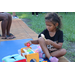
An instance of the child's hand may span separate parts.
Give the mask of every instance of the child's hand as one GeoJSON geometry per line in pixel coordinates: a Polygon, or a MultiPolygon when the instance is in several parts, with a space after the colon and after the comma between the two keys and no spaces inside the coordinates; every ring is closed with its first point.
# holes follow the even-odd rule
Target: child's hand
{"type": "Polygon", "coordinates": [[[31,41],[29,41],[25,43],[24,44],[26,47],[27,45],[28,42],[29,44],[32,45],[31,41]]]}
{"type": "Polygon", "coordinates": [[[45,40],[45,41],[47,45],[53,44],[52,43],[52,41],[48,39],[45,40]]]}

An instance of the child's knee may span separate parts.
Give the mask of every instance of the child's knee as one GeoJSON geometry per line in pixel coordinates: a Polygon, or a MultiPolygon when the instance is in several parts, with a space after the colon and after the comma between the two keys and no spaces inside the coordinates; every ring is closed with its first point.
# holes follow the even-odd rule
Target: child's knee
{"type": "Polygon", "coordinates": [[[67,49],[62,49],[62,54],[65,55],[67,51],[65,50],[67,49]]]}
{"type": "Polygon", "coordinates": [[[44,40],[43,37],[39,37],[38,39],[40,43],[41,42],[44,40]]]}

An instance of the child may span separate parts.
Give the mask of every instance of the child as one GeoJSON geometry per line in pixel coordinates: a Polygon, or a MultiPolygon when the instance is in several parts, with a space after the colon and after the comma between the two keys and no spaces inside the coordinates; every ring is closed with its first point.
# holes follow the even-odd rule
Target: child
{"type": "Polygon", "coordinates": [[[18,18],[15,12],[13,12],[13,19],[17,19],[18,18]]]}
{"type": "Polygon", "coordinates": [[[63,41],[63,32],[60,30],[61,26],[61,20],[59,16],[55,13],[51,13],[47,14],[47,16],[45,17],[46,29],[42,32],[40,33],[37,40],[33,40],[26,43],[25,42],[25,46],[27,43],[34,44],[40,44],[41,47],[47,58],[52,62],[58,62],[58,57],[60,57],[66,54],[66,50],[64,49],[62,49],[63,41]],[[44,35],[46,39],[46,41],[42,36],[41,38],[41,34],[45,34],[44,35]]]}

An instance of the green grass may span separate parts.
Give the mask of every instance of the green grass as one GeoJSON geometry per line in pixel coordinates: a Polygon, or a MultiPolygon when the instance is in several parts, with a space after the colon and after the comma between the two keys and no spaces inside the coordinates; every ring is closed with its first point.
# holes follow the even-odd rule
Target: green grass
{"type": "MultiPolygon", "coordinates": [[[[60,12],[58,13],[60,17],[61,15],[62,17],[62,22],[63,26],[61,30],[63,31],[64,35],[64,42],[63,47],[67,49],[69,46],[68,45],[70,41],[73,42],[75,42],[75,28],[74,30],[75,26],[75,13],[73,12],[74,13],[68,12],[67,14],[64,12],[60,12]]],[[[45,23],[45,18],[44,20],[45,16],[46,13],[39,13],[39,14],[38,18],[37,16],[32,16],[31,12],[16,12],[16,14],[19,18],[23,19],[23,18],[27,19],[31,19],[29,20],[31,21],[26,24],[31,24],[29,27],[37,33],[39,34],[41,32],[46,28],[45,23]]],[[[12,14],[11,11],[10,14],[12,14]]]]}

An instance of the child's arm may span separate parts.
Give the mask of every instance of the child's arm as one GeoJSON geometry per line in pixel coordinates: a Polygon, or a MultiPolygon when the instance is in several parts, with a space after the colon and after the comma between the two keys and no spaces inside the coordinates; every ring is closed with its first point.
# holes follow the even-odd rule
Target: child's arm
{"type": "Polygon", "coordinates": [[[51,40],[48,40],[47,38],[46,43],[47,45],[51,45],[50,44],[54,47],[58,49],[61,49],[63,44],[64,43],[56,43],[51,40]]]}
{"type": "Polygon", "coordinates": [[[39,44],[39,41],[37,40],[31,40],[31,43],[34,44],[39,44]]]}
{"type": "Polygon", "coordinates": [[[38,40],[33,40],[29,41],[23,44],[26,46],[28,42],[29,43],[31,44],[29,45],[35,44],[39,44],[38,40]]]}

